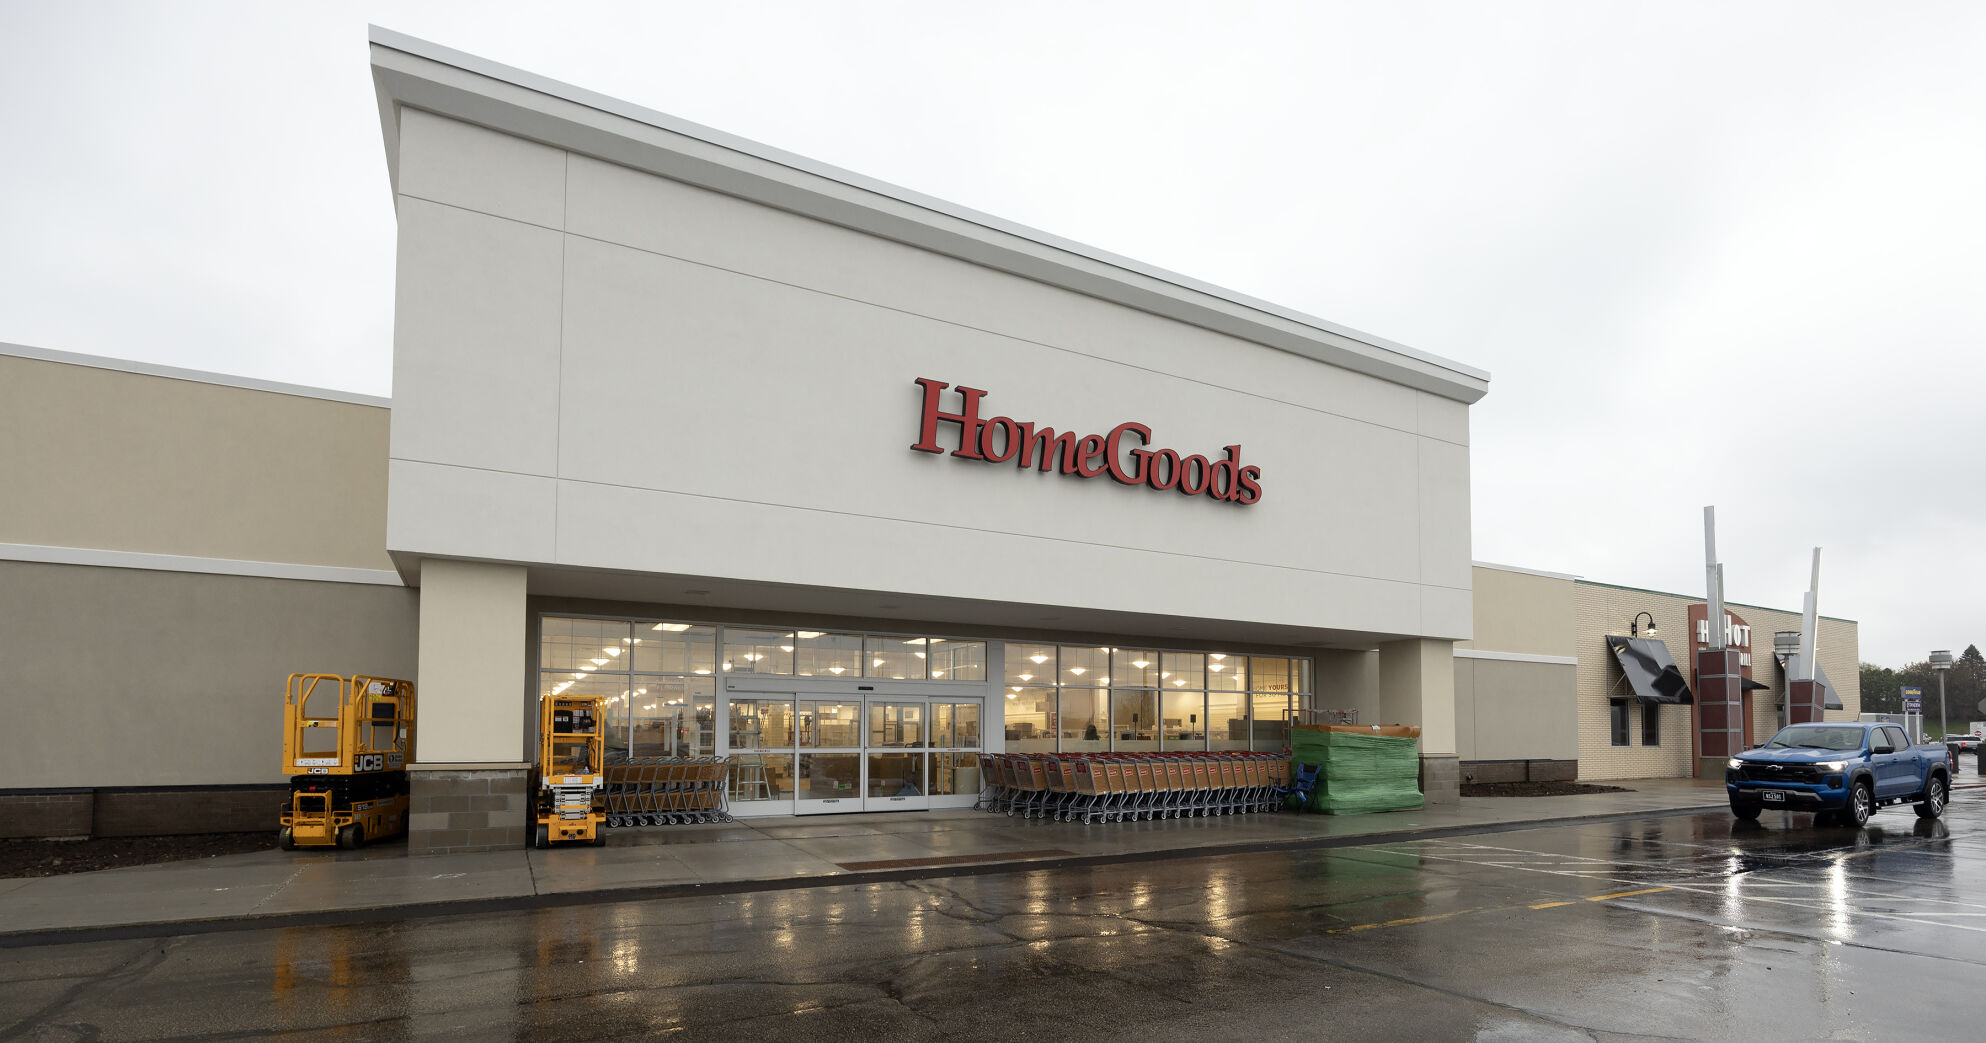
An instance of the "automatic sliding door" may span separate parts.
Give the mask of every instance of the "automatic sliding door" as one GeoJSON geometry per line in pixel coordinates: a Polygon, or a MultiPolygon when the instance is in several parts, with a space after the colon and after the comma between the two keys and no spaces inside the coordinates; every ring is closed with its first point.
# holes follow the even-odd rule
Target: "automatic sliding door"
{"type": "Polygon", "coordinates": [[[798,700],[798,765],[796,775],[796,811],[801,814],[862,810],[863,805],[862,770],[862,705],[859,700],[803,699],[798,700]]]}
{"type": "Polygon", "coordinates": [[[865,810],[900,810],[929,808],[926,756],[928,707],[924,702],[873,700],[867,702],[865,810]]]}

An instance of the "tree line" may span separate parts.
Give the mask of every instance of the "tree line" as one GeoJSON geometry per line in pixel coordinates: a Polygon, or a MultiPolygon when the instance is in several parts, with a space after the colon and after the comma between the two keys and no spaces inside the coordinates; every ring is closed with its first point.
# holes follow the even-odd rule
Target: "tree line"
{"type": "Polygon", "coordinates": [[[1939,736],[1970,730],[1970,722],[1986,718],[1979,704],[1986,695],[1986,660],[1977,645],[1968,645],[1946,673],[1944,680],[1946,722],[1939,722],[1939,674],[1927,661],[1911,663],[1898,670],[1865,662],[1860,664],[1861,710],[1872,713],[1903,713],[1901,689],[1907,685],[1921,688],[1926,734],[1939,736]]]}

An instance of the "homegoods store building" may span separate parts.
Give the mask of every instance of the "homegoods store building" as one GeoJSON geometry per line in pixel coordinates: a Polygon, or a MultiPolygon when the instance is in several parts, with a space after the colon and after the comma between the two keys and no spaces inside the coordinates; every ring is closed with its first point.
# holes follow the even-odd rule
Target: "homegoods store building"
{"type": "Polygon", "coordinates": [[[618,744],[636,755],[717,755],[754,768],[731,792],[739,816],[968,806],[979,788],[978,753],[1023,750],[1282,749],[1288,710],[1321,706],[1421,728],[1422,785],[1431,803],[1455,801],[1464,759],[1571,764],[1582,756],[1584,621],[1547,612],[1485,644],[1482,621],[1511,615],[1474,599],[1478,576],[1553,577],[1471,566],[1468,411],[1489,386],[1481,371],[677,120],[377,30],[372,57],[399,231],[392,401],[17,348],[0,351],[0,394],[31,451],[0,514],[0,648],[26,710],[25,733],[46,736],[0,765],[0,831],[19,834],[26,800],[61,798],[95,816],[164,796],[248,816],[278,780],[281,678],[292,670],[413,676],[420,688],[414,851],[521,845],[536,700],[553,691],[607,698],[618,744]],[[470,791],[493,796],[474,823],[420,810],[470,791]],[[1511,713],[1562,722],[1571,740],[1489,727],[1511,713]]]}

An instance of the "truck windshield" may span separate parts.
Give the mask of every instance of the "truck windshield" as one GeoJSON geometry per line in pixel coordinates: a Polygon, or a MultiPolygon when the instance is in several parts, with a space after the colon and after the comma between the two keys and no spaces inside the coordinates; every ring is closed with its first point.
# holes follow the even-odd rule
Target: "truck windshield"
{"type": "Polygon", "coordinates": [[[1809,748],[1846,751],[1859,749],[1863,745],[1864,730],[1859,728],[1820,726],[1793,726],[1781,730],[1766,744],[1766,748],[1809,748]]]}

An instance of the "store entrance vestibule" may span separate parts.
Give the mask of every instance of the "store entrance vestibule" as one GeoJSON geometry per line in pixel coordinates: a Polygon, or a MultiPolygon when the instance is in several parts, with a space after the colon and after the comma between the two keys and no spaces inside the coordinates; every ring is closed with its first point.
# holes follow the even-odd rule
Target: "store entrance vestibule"
{"type": "Polygon", "coordinates": [[[827,695],[804,693],[753,693],[748,699],[733,695],[733,786],[750,788],[733,794],[733,810],[783,810],[799,814],[930,809],[935,795],[945,807],[962,797],[977,797],[982,699],[947,695],[827,695]],[[757,722],[791,713],[791,747],[773,748],[787,732],[780,727],[768,738],[757,722]]]}

